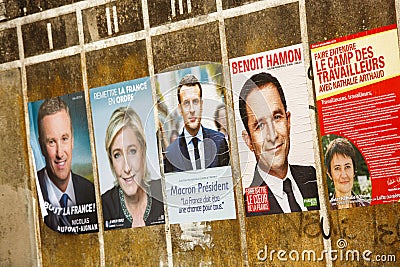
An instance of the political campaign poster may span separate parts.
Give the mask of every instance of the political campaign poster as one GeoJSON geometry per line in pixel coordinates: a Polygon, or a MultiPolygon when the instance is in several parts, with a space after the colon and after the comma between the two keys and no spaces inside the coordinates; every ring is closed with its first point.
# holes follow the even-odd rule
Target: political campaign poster
{"type": "Polygon", "coordinates": [[[90,89],[90,94],[98,170],[102,203],[103,217],[105,230],[121,229],[155,225],[164,223],[164,209],[156,133],[152,92],[149,77],[137,79],[90,89]]]}
{"type": "Polygon", "coordinates": [[[83,91],[75,93],[28,103],[30,127],[30,143],[34,160],[38,197],[42,216],[46,225],[53,230],[65,234],[78,234],[98,231],[95,191],[93,181],[92,159],[90,145],[85,100],[83,91]]]}
{"type": "Polygon", "coordinates": [[[229,136],[227,130],[225,99],[221,64],[208,63],[161,73],[156,75],[159,118],[161,122],[159,126],[163,158],[163,168],[165,176],[169,219],[171,224],[231,219],[236,219],[233,183],[230,164],[229,136]]]}
{"type": "Polygon", "coordinates": [[[397,28],[394,24],[311,45],[312,63],[319,122],[325,156],[325,170],[327,177],[332,209],[338,209],[374,205],[378,204],[396,202],[400,200],[400,161],[399,112],[400,102],[398,90],[400,86],[400,67],[397,28]]]}
{"type": "Polygon", "coordinates": [[[311,124],[302,45],[298,44],[241,57],[230,59],[229,63],[230,68],[240,163],[244,193],[246,216],[254,216],[315,210],[319,210],[319,205],[311,124]]]}

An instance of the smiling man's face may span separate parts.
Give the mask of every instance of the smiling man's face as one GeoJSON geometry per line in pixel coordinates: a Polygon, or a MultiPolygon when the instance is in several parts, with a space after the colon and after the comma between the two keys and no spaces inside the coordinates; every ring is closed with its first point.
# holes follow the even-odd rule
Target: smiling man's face
{"type": "Polygon", "coordinates": [[[248,96],[246,100],[246,108],[248,119],[248,123],[249,133],[243,131],[243,137],[248,147],[254,152],[259,166],[263,171],[280,178],[285,178],[288,168],[288,155],[290,147],[290,112],[286,112],[283,104],[281,100],[276,86],[271,83],[267,83],[259,88],[255,88],[248,96]]]}
{"type": "Polygon", "coordinates": [[[71,170],[73,143],[73,137],[70,118],[65,110],[61,110],[53,114],[44,116],[41,123],[42,129],[41,135],[42,151],[46,161],[46,169],[49,177],[60,189],[68,183],[71,170]]]}

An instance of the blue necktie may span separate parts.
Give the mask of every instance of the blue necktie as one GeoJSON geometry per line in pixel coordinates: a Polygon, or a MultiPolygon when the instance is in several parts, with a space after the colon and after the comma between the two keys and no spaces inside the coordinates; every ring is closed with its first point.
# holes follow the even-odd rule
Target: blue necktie
{"type": "Polygon", "coordinates": [[[62,208],[63,208],[67,207],[68,197],[69,196],[65,193],[64,193],[61,198],[59,202],[62,208]]]}
{"type": "MultiPolygon", "coordinates": [[[[68,194],[64,193],[61,198],[59,202],[61,207],[64,208],[68,207],[67,206],[68,200],[69,199],[68,194]]],[[[66,216],[65,215],[61,215],[60,218],[60,225],[63,226],[70,226],[70,224],[66,216]]]]}
{"type": "Polygon", "coordinates": [[[199,154],[198,143],[199,139],[197,137],[193,137],[195,138],[192,138],[192,142],[194,146],[194,150],[196,166],[196,170],[201,169],[200,155],[199,154]]]}

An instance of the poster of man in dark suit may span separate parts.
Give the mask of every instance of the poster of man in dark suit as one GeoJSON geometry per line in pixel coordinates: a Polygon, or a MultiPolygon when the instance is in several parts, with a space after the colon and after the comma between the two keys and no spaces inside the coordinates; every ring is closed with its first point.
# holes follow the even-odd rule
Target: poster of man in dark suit
{"type": "Polygon", "coordinates": [[[168,204],[169,220],[171,224],[182,223],[232,219],[236,218],[236,213],[234,197],[234,188],[230,163],[229,138],[215,125],[215,111],[225,106],[225,91],[222,65],[217,63],[207,63],[193,64],[189,63],[173,67],[171,71],[167,71],[157,74],[156,81],[158,98],[159,136],[163,154],[163,162],[165,182],[166,200],[168,204]]]}
{"type": "Polygon", "coordinates": [[[203,106],[202,91],[202,87],[197,77],[192,74],[188,74],[180,80],[177,90],[178,109],[183,119],[184,126],[179,137],[166,148],[164,164],[164,170],[166,173],[202,169],[229,165],[229,149],[224,134],[215,130],[204,127],[201,123],[202,119],[203,106]]]}
{"type": "Polygon", "coordinates": [[[244,196],[246,215],[250,216],[296,212],[319,209],[318,191],[313,148],[312,133],[308,108],[308,97],[301,45],[295,45],[230,60],[232,79],[232,86],[235,93],[235,109],[238,136],[242,136],[242,140],[238,140],[241,168],[243,179],[244,196]],[[258,63],[251,68],[245,66],[254,61],[258,63]]]}
{"type": "MultiPolygon", "coordinates": [[[[35,154],[36,166],[39,170],[37,173],[38,187],[39,199],[43,201],[45,210],[42,210],[45,224],[53,230],[62,233],[85,233],[98,231],[95,195],[94,185],[91,181],[77,174],[72,171],[72,161],[75,144],[81,145],[84,139],[81,135],[82,128],[74,131],[70,108],[60,96],[37,102],[29,103],[31,122],[32,125],[31,130],[34,139],[37,135],[37,140],[31,140],[31,144],[35,154]],[[41,157],[39,153],[37,145],[40,147],[40,151],[44,158],[44,165],[39,163],[41,157]]],[[[83,102],[82,94],[77,94],[66,98],[76,102],[83,102]]],[[[87,172],[90,172],[91,162],[86,165],[87,172]]],[[[84,155],[80,155],[83,163],[84,155]]],[[[82,118],[86,121],[86,115],[82,118]]],[[[74,107],[79,106],[77,103],[74,107]]]]}

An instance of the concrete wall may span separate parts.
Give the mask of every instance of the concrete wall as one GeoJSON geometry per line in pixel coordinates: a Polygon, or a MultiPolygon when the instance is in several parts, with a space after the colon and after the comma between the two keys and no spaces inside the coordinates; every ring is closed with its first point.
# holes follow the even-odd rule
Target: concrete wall
{"type": "MultiPolygon", "coordinates": [[[[260,262],[256,255],[267,244],[270,250],[313,249],[319,254],[325,249],[334,248],[338,239],[343,238],[349,242],[348,249],[370,250],[377,254],[394,254],[400,260],[400,222],[398,216],[399,204],[390,204],[329,212],[325,182],[318,167],[320,197],[323,204],[321,211],[244,218],[241,183],[236,183],[237,219],[202,223],[193,226],[192,236],[188,239],[180,225],[163,225],[116,231],[111,231],[79,235],[60,235],[47,228],[41,220],[36,198],[33,165],[29,156],[27,122],[27,102],[84,90],[88,99],[89,88],[149,76],[182,63],[201,61],[212,61],[228,66],[228,59],[301,43],[307,55],[309,44],[396,23],[396,12],[400,7],[396,1],[360,0],[267,1],[207,0],[176,1],[173,9],[169,0],[116,1],[94,0],[81,2],[71,1],[48,1],[44,4],[39,1],[5,1],[7,20],[0,23],[0,161],[0,266],[248,266],[286,266],[282,261],[260,262]],[[108,33],[105,9],[116,5],[120,31],[108,33]],[[46,23],[51,23],[53,31],[53,49],[49,47],[46,23]],[[324,218],[324,232],[332,231],[331,238],[324,238],[320,224],[320,217],[324,218]],[[179,2],[184,3],[182,15],[179,11],[179,2]],[[188,1],[193,9],[187,12],[188,1]]],[[[325,259],[319,262],[290,262],[291,266],[383,266],[379,263],[331,261],[325,259]]],[[[234,182],[240,181],[240,171],[238,167],[237,146],[231,146],[234,182]]],[[[311,80],[309,82],[310,104],[314,106],[311,80]]],[[[226,91],[227,103],[232,106],[231,93],[226,91]]],[[[230,126],[234,124],[233,112],[229,111],[230,126]]],[[[97,200],[101,196],[96,178],[97,200]]],[[[225,72],[226,85],[230,84],[228,72],[225,72]]],[[[235,129],[231,126],[230,135],[235,138],[235,129]]],[[[315,114],[311,114],[315,129],[315,114]]],[[[397,266],[395,262],[384,266],[397,266]]]]}

